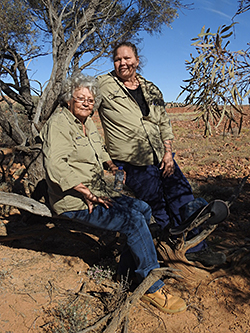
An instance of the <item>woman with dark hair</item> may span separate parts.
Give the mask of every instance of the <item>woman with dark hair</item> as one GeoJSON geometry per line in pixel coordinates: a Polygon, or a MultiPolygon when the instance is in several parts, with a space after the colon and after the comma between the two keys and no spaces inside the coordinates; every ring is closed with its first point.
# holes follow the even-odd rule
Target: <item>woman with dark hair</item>
{"type": "MultiPolygon", "coordinates": [[[[107,185],[104,179],[103,164],[107,164],[114,173],[117,168],[110,159],[102,144],[101,139],[91,117],[94,110],[98,108],[101,98],[96,79],[79,73],[68,78],[62,86],[61,103],[64,107],[53,115],[44,126],[40,134],[43,144],[44,161],[47,177],[48,190],[51,206],[55,213],[79,221],[86,225],[113,231],[117,231],[126,235],[127,243],[124,251],[121,255],[119,266],[119,274],[126,276],[129,270],[134,270],[139,284],[153,269],[160,267],[158,261],[152,237],[148,227],[151,216],[151,209],[145,202],[119,194],[107,185]]],[[[162,311],[169,313],[185,312],[186,304],[181,298],[167,294],[164,289],[164,282],[158,279],[141,299],[145,301],[150,301],[162,311]]]]}
{"type": "MultiPolygon", "coordinates": [[[[136,46],[129,42],[123,42],[114,48],[113,54],[114,70],[107,74],[98,77],[102,98],[99,112],[105,135],[105,141],[109,155],[116,166],[122,166],[126,172],[126,184],[134,193],[136,197],[148,203],[152,210],[152,214],[162,230],[170,225],[170,215],[174,226],[180,225],[182,221],[181,213],[186,211],[186,204],[189,208],[197,205],[190,185],[173,158],[172,147],[173,135],[170,120],[165,109],[165,105],[161,91],[152,83],[136,72],[139,65],[139,58],[136,46]]],[[[224,254],[212,252],[203,241],[194,248],[190,249],[186,255],[188,259],[200,261],[206,266],[219,265],[225,262],[226,258],[224,254]]]]}

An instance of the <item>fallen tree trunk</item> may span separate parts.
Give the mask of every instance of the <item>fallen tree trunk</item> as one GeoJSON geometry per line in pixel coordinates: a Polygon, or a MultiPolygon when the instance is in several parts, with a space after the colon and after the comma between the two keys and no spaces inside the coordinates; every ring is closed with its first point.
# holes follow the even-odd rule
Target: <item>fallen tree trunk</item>
{"type": "Polygon", "coordinates": [[[0,204],[17,207],[18,208],[29,212],[36,215],[44,216],[48,217],[52,217],[52,213],[50,209],[45,205],[31,198],[26,197],[18,194],[12,193],[0,192],[0,204]]]}

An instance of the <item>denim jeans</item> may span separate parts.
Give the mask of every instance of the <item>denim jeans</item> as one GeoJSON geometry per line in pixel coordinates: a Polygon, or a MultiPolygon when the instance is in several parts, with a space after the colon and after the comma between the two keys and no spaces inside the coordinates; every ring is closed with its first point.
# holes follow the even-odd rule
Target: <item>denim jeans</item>
{"type": "MultiPolygon", "coordinates": [[[[152,210],[152,214],[154,217],[157,224],[163,229],[171,223],[175,226],[177,226],[181,224],[180,208],[189,202],[193,201],[194,198],[190,184],[174,160],[175,168],[174,174],[168,177],[162,177],[162,170],[159,169],[160,165],[135,166],[123,161],[113,160],[114,163],[118,166],[122,166],[126,172],[126,184],[133,192],[137,198],[144,201],[149,204],[152,210]]],[[[205,241],[203,241],[193,248],[190,249],[186,252],[194,252],[202,250],[207,246],[205,241]]],[[[188,238],[189,239],[198,234],[199,230],[196,228],[189,233],[188,238]]]]}
{"type": "MultiPolygon", "coordinates": [[[[121,270],[125,272],[128,268],[128,261],[129,259],[131,268],[135,267],[135,272],[140,283],[150,272],[150,271],[160,266],[157,260],[157,255],[151,234],[148,227],[151,215],[151,209],[145,202],[126,196],[113,198],[113,206],[109,207],[108,209],[101,205],[96,206],[90,215],[88,210],[72,211],[61,214],[79,221],[86,225],[112,231],[117,231],[126,235],[127,239],[127,247],[121,257],[121,270]]],[[[158,280],[148,289],[147,293],[154,293],[165,285],[162,280],[158,280]]]]}

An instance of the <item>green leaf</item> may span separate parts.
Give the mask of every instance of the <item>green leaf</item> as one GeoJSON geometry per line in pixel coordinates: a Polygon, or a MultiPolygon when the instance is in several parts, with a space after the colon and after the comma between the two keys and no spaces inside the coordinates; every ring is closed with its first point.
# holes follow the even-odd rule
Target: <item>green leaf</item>
{"type": "Polygon", "coordinates": [[[221,26],[219,26],[219,28],[217,30],[217,34],[221,33],[220,32],[221,26]]]}
{"type": "Polygon", "coordinates": [[[236,85],[235,89],[236,87],[236,91],[239,98],[243,101],[243,99],[240,93],[239,92],[238,88],[237,87],[236,85]]]}
{"type": "Polygon", "coordinates": [[[200,112],[199,112],[196,117],[197,118],[199,118],[203,116],[205,112],[205,110],[204,110],[200,112]]]}
{"type": "Polygon", "coordinates": [[[231,91],[232,96],[235,104],[237,105],[235,106],[238,106],[237,95],[237,87],[234,85],[231,91]]]}
{"type": "Polygon", "coordinates": [[[228,68],[229,77],[232,78],[234,77],[234,74],[232,69],[232,65],[230,63],[230,66],[228,68]]]}
{"type": "Polygon", "coordinates": [[[191,44],[191,46],[196,46],[202,42],[200,40],[196,42],[191,44]]]}
{"type": "Polygon", "coordinates": [[[220,37],[222,38],[226,38],[230,37],[233,33],[232,31],[228,34],[220,37]]]}
{"type": "Polygon", "coordinates": [[[216,73],[216,71],[215,69],[212,73],[211,80],[212,84],[213,83],[216,73]]]}
{"type": "Polygon", "coordinates": [[[203,37],[205,34],[205,26],[203,26],[201,30],[200,34],[198,34],[198,37],[203,37]]]}
{"type": "Polygon", "coordinates": [[[217,33],[216,38],[215,44],[218,49],[222,49],[221,48],[220,38],[218,34],[217,33]]]}
{"type": "Polygon", "coordinates": [[[202,47],[207,47],[208,48],[213,47],[213,44],[209,44],[198,41],[198,42],[191,44],[191,46],[198,46],[204,48],[202,47]]]}
{"type": "Polygon", "coordinates": [[[250,94],[250,89],[244,94],[243,98],[244,98],[248,95],[250,94]]]}
{"type": "Polygon", "coordinates": [[[216,127],[217,128],[218,128],[222,121],[224,117],[226,109],[226,105],[224,103],[223,107],[222,114],[218,123],[216,127]]]}
{"type": "MultiPolygon", "coordinates": [[[[231,24],[230,26],[226,26],[225,28],[221,30],[221,34],[222,34],[227,31],[233,26],[231,24]]],[[[222,25],[222,27],[223,27],[223,26],[222,25]]]]}
{"type": "Polygon", "coordinates": [[[212,73],[214,69],[219,59],[220,58],[216,58],[215,60],[212,68],[212,73]]]}

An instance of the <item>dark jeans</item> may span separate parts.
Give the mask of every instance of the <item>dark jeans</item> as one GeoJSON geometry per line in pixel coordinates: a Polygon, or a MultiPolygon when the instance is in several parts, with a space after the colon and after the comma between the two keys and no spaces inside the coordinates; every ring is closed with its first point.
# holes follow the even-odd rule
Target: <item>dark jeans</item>
{"type": "MultiPolygon", "coordinates": [[[[127,247],[121,257],[120,267],[125,276],[128,269],[135,269],[135,272],[140,283],[150,272],[150,271],[160,266],[157,260],[157,256],[154,244],[148,226],[150,222],[151,210],[149,206],[143,201],[125,196],[117,198],[113,198],[113,206],[108,209],[101,205],[96,206],[91,214],[87,210],[74,211],[66,212],[62,214],[70,218],[78,220],[86,225],[96,227],[107,230],[117,231],[126,235],[127,237],[127,247]]],[[[153,293],[165,285],[160,279],[149,288],[148,292],[153,293]]]]}
{"type": "MultiPolygon", "coordinates": [[[[174,160],[175,168],[174,174],[169,177],[163,178],[162,175],[162,170],[159,169],[160,164],[156,165],[140,166],[134,166],[126,162],[115,160],[112,161],[118,166],[122,166],[126,172],[126,184],[133,192],[137,198],[146,202],[150,205],[154,217],[157,224],[163,229],[172,222],[173,226],[177,226],[181,224],[181,219],[179,209],[181,207],[194,199],[191,186],[174,160]]],[[[206,247],[205,240],[193,248],[187,252],[196,252],[206,247]]],[[[199,233],[198,229],[193,229],[191,233],[189,233],[188,238],[192,237],[199,233]]]]}

